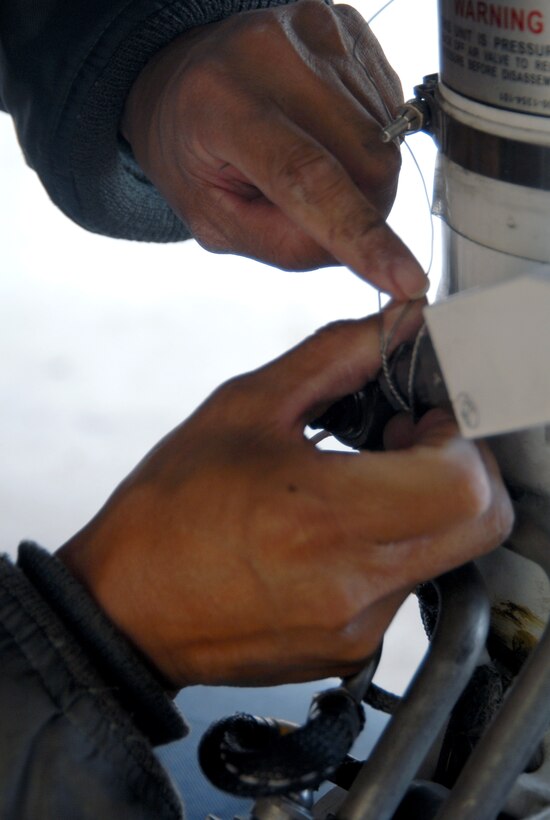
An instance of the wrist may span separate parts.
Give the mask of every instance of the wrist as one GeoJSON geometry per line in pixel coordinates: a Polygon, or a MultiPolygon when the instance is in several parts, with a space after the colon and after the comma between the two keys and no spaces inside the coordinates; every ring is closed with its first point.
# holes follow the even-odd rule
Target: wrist
{"type": "Polygon", "coordinates": [[[171,82],[180,73],[187,49],[185,44],[204,27],[200,26],[178,36],[152,56],[136,78],[129,92],[122,114],[119,129],[121,134],[131,146],[135,154],[143,150],[150,129],[159,127],[154,122],[160,104],[171,82]]]}

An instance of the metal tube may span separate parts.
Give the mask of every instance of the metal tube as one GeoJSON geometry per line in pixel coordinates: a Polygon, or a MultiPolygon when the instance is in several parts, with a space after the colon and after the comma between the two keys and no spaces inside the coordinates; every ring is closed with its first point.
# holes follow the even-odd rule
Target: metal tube
{"type": "MultiPolygon", "coordinates": [[[[437,816],[437,820],[493,820],[498,815],[515,780],[524,770],[536,746],[550,724],[550,620],[538,645],[528,659],[495,719],[472,754],[449,797],[437,816]]],[[[539,564],[550,578],[550,509],[547,503],[532,499],[518,504],[518,522],[510,542],[510,549],[539,564]]]]}
{"type": "Polygon", "coordinates": [[[436,630],[426,656],[402,700],[391,722],[355,780],[351,789],[336,815],[339,820],[390,820],[455,703],[469,680],[485,644],[489,623],[489,606],[482,579],[474,565],[468,564],[442,576],[434,582],[440,598],[440,612],[436,630]]]}

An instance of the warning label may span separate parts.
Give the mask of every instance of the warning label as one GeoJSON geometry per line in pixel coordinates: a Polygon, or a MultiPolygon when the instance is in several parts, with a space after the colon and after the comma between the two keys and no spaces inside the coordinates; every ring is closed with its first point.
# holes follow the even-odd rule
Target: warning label
{"type": "Polygon", "coordinates": [[[536,5],[518,0],[512,5],[464,0],[441,0],[441,72],[443,81],[453,89],[479,101],[515,110],[550,116],[550,33],[545,30],[550,27],[550,0],[543,0],[536,5]]]}

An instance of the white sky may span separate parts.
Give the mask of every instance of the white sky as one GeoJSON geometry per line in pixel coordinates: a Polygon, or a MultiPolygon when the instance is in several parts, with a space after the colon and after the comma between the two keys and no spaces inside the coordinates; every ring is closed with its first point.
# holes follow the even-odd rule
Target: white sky
{"type": "MultiPolygon", "coordinates": [[[[2,246],[0,352],[0,549],[13,553],[20,539],[30,537],[53,549],[87,522],[118,482],[156,441],[190,412],[220,381],[271,359],[328,321],[369,314],[377,308],[375,292],[343,268],[290,275],[244,259],[209,255],[192,242],[174,246],[154,246],[115,241],[88,234],[72,224],[52,206],[32,172],[25,167],[8,116],[0,115],[0,229],[2,246]]],[[[437,69],[436,0],[396,0],[372,25],[389,59],[400,74],[406,98],[423,76],[437,69]]],[[[400,192],[390,222],[426,265],[429,257],[430,216],[418,173],[405,150],[400,192]]],[[[429,138],[421,134],[409,139],[431,190],[434,150],[429,138]]],[[[382,2],[359,2],[354,4],[368,19],[382,2]]]]}

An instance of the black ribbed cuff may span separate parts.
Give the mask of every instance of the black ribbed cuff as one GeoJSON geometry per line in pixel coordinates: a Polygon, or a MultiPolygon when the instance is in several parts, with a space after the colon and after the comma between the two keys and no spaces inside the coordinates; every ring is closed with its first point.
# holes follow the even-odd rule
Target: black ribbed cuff
{"type": "Polygon", "coordinates": [[[188,727],[167,693],[168,684],[147,662],[102,611],[81,583],[74,578],[62,562],[34,543],[26,541],[20,544],[17,564],[45,601],[70,631],[111,690],[114,697],[131,717],[136,725],[149,739],[153,745],[159,745],[184,737],[188,732],[188,727]]]}

